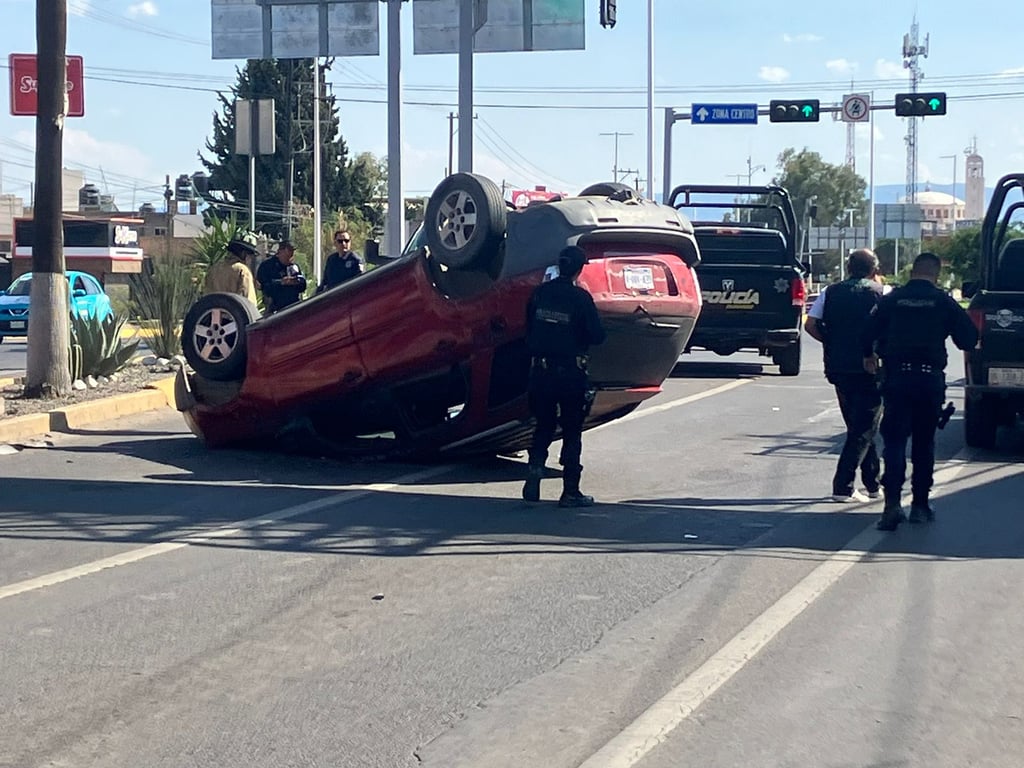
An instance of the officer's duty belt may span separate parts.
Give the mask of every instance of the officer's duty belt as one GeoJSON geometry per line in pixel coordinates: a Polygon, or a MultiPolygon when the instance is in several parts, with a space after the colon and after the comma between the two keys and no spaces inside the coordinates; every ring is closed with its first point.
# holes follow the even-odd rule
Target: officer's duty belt
{"type": "Polygon", "coordinates": [[[572,358],[533,357],[533,362],[536,367],[545,370],[556,370],[561,369],[576,368],[582,371],[587,371],[588,356],[580,355],[572,358]]]}
{"type": "Polygon", "coordinates": [[[897,365],[895,369],[901,372],[934,373],[941,373],[942,369],[936,366],[930,364],[912,363],[908,363],[904,362],[897,365]]]}

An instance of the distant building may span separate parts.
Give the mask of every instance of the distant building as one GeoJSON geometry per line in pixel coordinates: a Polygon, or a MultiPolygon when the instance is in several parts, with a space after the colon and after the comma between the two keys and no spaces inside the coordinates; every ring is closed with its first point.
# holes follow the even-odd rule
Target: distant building
{"type": "Polygon", "coordinates": [[[966,173],[965,195],[966,199],[965,212],[965,218],[969,220],[980,220],[984,218],[985,210],[985,195],[984,162],[982,157],[976,152],[976,142],[965,159],[966,173]]]}
{"type": "MultiPolygon", "coordinates": [[[[923,221],[922,228],[923,233],[931,234],[941,231],[950,231],[956,228],[958,222],[971,218],[966,215],[966,202],[947,193],[929,190],[916,193],[915,204],[921,209],[923,221]]],[[[901,198],[902,203],[906,198],[901,198]]]]}

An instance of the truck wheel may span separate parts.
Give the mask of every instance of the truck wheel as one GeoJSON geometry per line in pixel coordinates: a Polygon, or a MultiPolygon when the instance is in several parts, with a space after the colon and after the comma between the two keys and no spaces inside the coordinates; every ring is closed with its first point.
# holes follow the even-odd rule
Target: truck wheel
{"type": "Polygon", "coordinates": [[[998,423],[995,403],[983,397],[975,398],[968,397],[965,401],[964,422],[964,435],[966,444],[971,447],[986,449],[991,449],[995,447],[998,423]]]}
{"type": "Polygon", "coordinates": [[[498,254],[498,247],[505,234],[507,222],[507,209],[500,188],[487,178],[476,174],[458,173],[444,179],[434,191],[427,203],[425,211],[425,233],[431,253],[439,263],[450,269],[485,269],[498,254]]]}
{"type": "Polygon", "coordinates": [[[247,327],[260,316],[257,308],[245,298],[230,293],[214,293],[202,297],[191,307],[185,317],[182,332],[182,347],[185,358],[191,366],[201,377],[215,381],[233,381],[243,378],[247,360],[247,327]]]}
{"type": "Polygon", "coordinates": [[[801,368],[801,343],[798,341],[791,344],[777,353],[772,359],[779,365],[781,376],[795,376],[799,375],[801,368]]]}

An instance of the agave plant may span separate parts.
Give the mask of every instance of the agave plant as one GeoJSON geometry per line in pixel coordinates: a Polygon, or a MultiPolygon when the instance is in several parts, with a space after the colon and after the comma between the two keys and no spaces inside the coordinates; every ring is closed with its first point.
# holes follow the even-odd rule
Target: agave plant
{"type": "Polygon", "coordinates": [[[74,373],[80,377],[91,376],[109,376],[125,367],[135,353],[140,343],[136,337],[126,342],[120,337],[127,322],[127,315],[109,315],[102,320],[94,315],[83,316],[77,313],[71,313],[70,320],[71,342],[73,351],[72,362],[75,368],[74,373]]]}
{"type": "Polygon", "coordinates": [[[172,357],[180,352],[180,330],[184,315],[198,297],[199,291],[197,272],[192,262],[179,258],[154,260],[151,272],[131,276],[133,300],[132,307],[145,329],[144,333],[147,343],[154,353],[161,357],[172,357]]]}

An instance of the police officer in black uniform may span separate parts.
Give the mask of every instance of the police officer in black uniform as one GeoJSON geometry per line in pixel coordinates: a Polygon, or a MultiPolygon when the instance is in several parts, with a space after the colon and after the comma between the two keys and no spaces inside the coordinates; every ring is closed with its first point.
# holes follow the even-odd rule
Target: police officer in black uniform
{"type": "Polygon", "coordinates": [[[857,249],[850,254],[847,262],[850,279],[828,286],[822,295],[824,302],[821,319],[809,316],[805,325],[809,334],[823,343],[825,376],[835,389],[847,433],[832,482],[833,501],[866,501],[879,496],[881,467],[875,444],[882,407],[882,400],[874,377],[864,370],[861,349],[861,336],[870,314],[882,296],[884,287],[877,279],[879,265],[877,257],[870,249],[857,249]],[[865,497],[853,488],[858,468],[869,497],[865,497]]]}
{"type": "Polygon", "coordinates": [[[551,442],[559,424],[562,432],[563,491],[559,503],[563,507],[580,507],[593,505],[594,499],[580,492],[582,437],[582,429],[588,408],[588,383],[586,355],[590,345],[603,343],[605,334],[591,294],[574,284],[586,261],[585,251],[576,246],[567,246],[558,256],[559,277],[543,283],[534,290],[527,307],[527,342],[532,358],[529,388],[530,408],[537,422],[529,454],[528,476],[523,489],[523,499],[537,502],[540,497],[540,483],[551,442]]]}
{"type": "Polygon", "coordinates": [[[882,359],[884,413],[880,429],[884,442],[883,457],[885,466],[882,482],[885,498],[884,511],[876,527],[885,531],[895,530],[903,518],[901,496],[906,474],[906,445],[908,437],[912,438],[912,502],[909,522],[916,523],[934,520],[934,512],[929,503],[929,495],[933,482],[935,434],[945,394],[946,339],[951,337],[956,346],[962,350],[973,348],[979,338],[976,329],[964,309],[945,292],[936,286],[941,267],[940,258],[924,251],[915,259],[909,281],[880,300],[863,333],[862,346],[865,370],[875,374],[882,359]]]}
{"type": "Polygon", "coordinates": [[[307,281],[298,264],[294,262],[295,247],[289,240],[282,240],[279,245],[276,254],[265,259],[257,269],[256,278],[264,297],[267,314],[272,314],[300,301],[301,297],[307,286],[307,281]]]}

